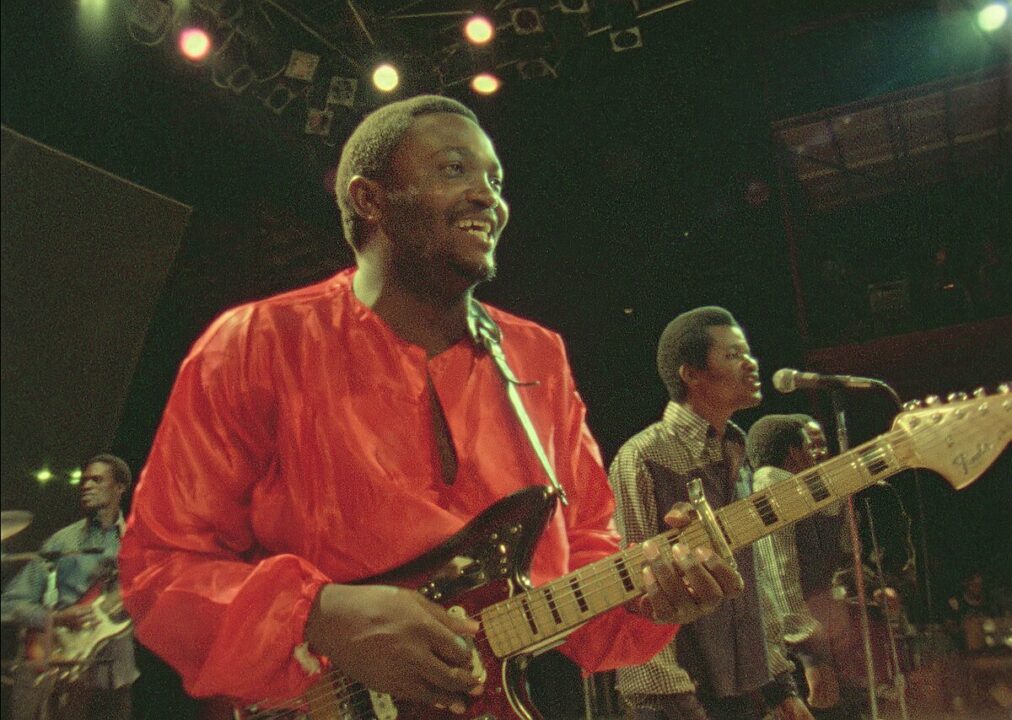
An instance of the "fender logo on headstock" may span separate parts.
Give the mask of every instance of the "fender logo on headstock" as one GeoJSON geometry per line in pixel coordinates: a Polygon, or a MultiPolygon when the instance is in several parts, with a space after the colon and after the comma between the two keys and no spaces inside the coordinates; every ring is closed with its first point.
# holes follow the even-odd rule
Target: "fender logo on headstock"
{"type": "Polygon", "coordinates": [[[968,456],[964,451],[953,458],[953,465],[961,468],[964,475],[968,475],[972,472],[974,467],[994,449],[994,444],[986,442],[979,442],[976,447],[975,452],[968,456]]]}

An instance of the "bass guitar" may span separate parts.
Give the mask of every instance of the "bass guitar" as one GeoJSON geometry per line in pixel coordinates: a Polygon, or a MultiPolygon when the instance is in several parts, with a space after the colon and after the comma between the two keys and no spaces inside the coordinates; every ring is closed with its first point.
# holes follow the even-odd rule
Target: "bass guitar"
{"type": "MultiPolygon", "coordinates": [[[[472,700],[465,715],[404,701],[371,690],[334,671],[324,673],[318,683],[298,698],[264,702],[234,711],[241,720],[395,720],[448,719],[493,720],[540,718],[525,690],[524,669],[530,656],[561,643],[567,635],[591,619],[644,594],[641,569],[645,561],[639,545],[590,564],[539,587],[532,587],[527,575],[535,544],[555,509],[556,493],[549,487],[533,485],[495,503],[442,545],[394,571],[360,581],[411,587],[452,611],[480,620],[481,629],[474,645],[475,663],[488,671],[484,694],[472,700]]],[[[987,396],[982,391],[943,403],[933,398],[898,415],[890,431],[832,459],[714,512],[708,506],[688,526],[658,535],[657,542],[679,542],[691,548],[716,545],[732,552],[907,468],[928,468],[943,476],[957,491],[972,483],[1002,454],[1012,438],[1012,391],[1003,385],[995,395],[987,396]]]]}

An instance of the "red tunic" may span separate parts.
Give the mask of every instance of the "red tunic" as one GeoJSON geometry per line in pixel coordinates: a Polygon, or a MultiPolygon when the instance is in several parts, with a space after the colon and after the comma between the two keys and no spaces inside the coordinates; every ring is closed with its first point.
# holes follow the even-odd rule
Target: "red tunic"
{"type": "MultiPolygon", "coordinates": [[[[137,485],[120,557],[123,598],[135,621],[138,638],[177,669],[193,696],[225,695],[246,700],[297,694],[313,682],[294,658],[312,602],[323,584],[361,579],[394,568],[438,545],[496,500],[546,478],[519,427],[492,360],[466,340],[429,359],[423,349],[403,341],[351,292],[352,269],[316,285],[233,309],[214,322],[183,362],[148,460],[137,485]],[[438,395],[456,451],[458,470],[453,484],[443,482],[426,378],[438,395]]],[[[519,390],[571,504],[554,517],[535,552],[530,574],[537,585],[618,550],[613,521],[614,502],[559,336],[529,321],[489,308],[502,330],[506,354],[519,379],[538,383],[519,390]]],[[[589,672],[646,661],[674,637],[673,626],[660,626],[620,609],[603,615],[574,633],[562,649],[589,672]]]]}

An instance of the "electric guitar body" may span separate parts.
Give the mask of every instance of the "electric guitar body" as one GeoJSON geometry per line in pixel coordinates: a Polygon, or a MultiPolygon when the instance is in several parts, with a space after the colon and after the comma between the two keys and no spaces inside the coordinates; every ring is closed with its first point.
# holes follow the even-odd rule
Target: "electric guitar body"
{"type": "MultiPolygon", "coordinates": [[[[357,584],[386,584],[415,589],[427,598],[462,616],[480,617],[482,611],[530,588],[528,573],[534,549],[556,506],[556,493],[547,486],[530,486],[494,504],[444,543],[416,559],[389,572],[361,580],[357,584]]],[[[266,703],[234,712],[238,718],[263,720],[298,719],[321,720],[426,720],[436,717],[461,717],[428,706],[399,701],[338,676],[330,675],[294,703],[266,703]]],[[[485,692],[471,703],[466,717],[484,720],[519,718],[535,720],[541,719],[529,698],[523,678],[528,654],[516,654],[504,659],[496,656],[484,635],[479,635],[472,648],[474,671],[486,673],[485,692]]],[[[220,715],[220,710],[206,712],[205,720],[220,715]]]]}
{"type": "Polygon", "coordinates": [[[95,623],[78,629],[64,627],[53,627],[48,630],[29,630],[25,632],[23,655],[25,661],[42,673],[55,673],[60,681],[73,682],[90,666],[99,650],[112,640],[129,632],[133,622],[124,615],[118,590],[106,590],[106,580],[99,580],[73,605],[78,606],[91,605],[95,623]]]}
{"type": "MultiPolygon", "coordinates": [[[[451,611],[479,620],[482,627],[473,647],[475,673],[486,672],[484,695],[472,699],[463,715],[377,693],[333,670],[322,674],[320,680],[301,696],[234,709],[234,717],[247,720],[540,720],[525,690],[524,671],[528,657],[562,642],[570,633],[593,618],[643,595],[645,590],[640,569],[646,561],[641,546],[631,546],[535,588],[527,578],[533,551],[556,505],[556,492],[547,486],[531,486],[495,503],[459,532],[423,556],[381,576],[362,579],[361,584],[391,584],[414,589],[451,611]]],[[[687,548],[710,547],[730,554],[785,526],[830,507],[846,497],[911,467],[934,469],[958,491],[976,480],[1007,448],[1012,437],[1012,388],[1002,385],[996,395],[959,396],[944,404],[935,397],[911,406],[896,418],[892,430],[832,459],[714,511],[707,505],[697,506],[697,517],[681,529],[664,532],[654,538],[657,543],[680,543],[687,548]]]]}

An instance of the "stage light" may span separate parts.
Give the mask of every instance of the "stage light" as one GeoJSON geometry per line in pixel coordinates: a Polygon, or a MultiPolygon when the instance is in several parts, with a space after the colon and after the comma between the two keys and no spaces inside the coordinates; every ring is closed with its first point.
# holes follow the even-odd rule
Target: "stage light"
{"type": "Polygon", "coordinates": [[[168,3],[160,0],[132,0],[127,13],[128,31],[133,39],[145,45],[153,45],[161,42],[169,31],[173,16],[173,12],[168,3]]]}
{"type": "Polygon", "coordinates": [[[517,35],[527,35],[544,31],[541,16],[537,9],[530,7],[520,7],[511,10],[511,20],[517,35]]]}
{"type": "Polygon", "coordinates": [[[494,27],[491,22],[486,17],[479,15],[474,15],[465,23],[464,30],[464,34],[467,40],[473,44],[478,45],[482,45],[490,41],[494,35],[494,27]]]}
{"type": "Polygon", "coordinates": [[[263,102],[264,106],[268,108],[277,115],[281,115],[288,106],[297,96],[288,85],[282,82],[277,82],[271,91],[264,97],[263,102]]]}
{"type": "Polygon", "coordinates": [[[338,76],[332,76],[329,85],[326,103],[328,106],[333,105],[339,105],[351,108],[354,107],[355,97],[357,90],[358,80],[354,78],[338,76]]]}
{"type": "Polygon", "coordinates": [[[977,22],[979,27],[986,32],[993,32],[1001,28],[1006,23],[1008,16],[1008,8],[1006,4],[999,2],[994,2],[989,4],[980,10],[977,15],[977,22]]]}
{"type": "Polygon", "coordinates": [[[554,67],[544,57],[540,57],[529,60],[524,60],[518,61],[516,65],[518,74],[522,79],[527,80],[546,78],[557,78],[557,73],[554,67]]]}
{"type": "Polygon", "coordinates": [[[82,470],[79,468],[73,470],[68,473],[68,483],[71,485],[79,485],[81,481],[82,477],[82,470]]]}
{"type": "Polygon", "coordinates": [[[306,134],[324,137],[329,135],[333,124],[334,112],[332,109],[325,109],[309,108],[307,112],[307,117],[304,129],[306,134]]]}
{"type": "Polygon", "coordinates": [[[212,43],[210,37],[206,31],[202,29],[194,27],[187,27],[182,30],[179,35],[178,46],[182,54],[188,59],[194,62],[199,62],[205,59],[210,52],[212,43]]]}
{"type": "Polygon", "coordinates": [[[375,68],[372,75],[372,80],[375,87],[382,92],[391,92],[399,85],[399,75],[396,69],[393,65],[384,62],[375,68]]]}
{"type": "Polygon", "coordinates": [[[108,18],[108,0],[80,0],[79,4],[80,10],[79,18],[82,29],[90,31],[97,31],[102,29],[106,25],[108,18]]]}
{"type": "Polygon", "coordinates": [[[290,78],[306,82],[312,82],[321,59],[319,55],[310,52],[294,49],[291,52],[288,64],[285,71],[285,75],[290,78]]]}
{"type": "Polygon", "coordinates": [[[613,52],[620,52],[628,50],[640,48],[643,46],[641,33],[639,26],[632,26],[632,27],[610,32],[609,36],[613,52]]]}
{"type": "Polygon", "coordinates": [[[491,73],[485,72],[474,76],[471,81],[471,87],[474,92],[484,95],[491,95],[498,91],[501,85],[501,82],[498,77],[491,73]]]}
{"type": "Polygon", "coordinates": [[[45,484],[53,479],[53,474],[51,470],[47,467],[43,467],[35,472],[34,476],[37,482],[41,484],[45,484]]]}
{"type": "Polygon", "coordinates": [[[590,9],[588,0],[560,0],[558,7],[562,14],[582,14],[589,13],[590,9]]]}

